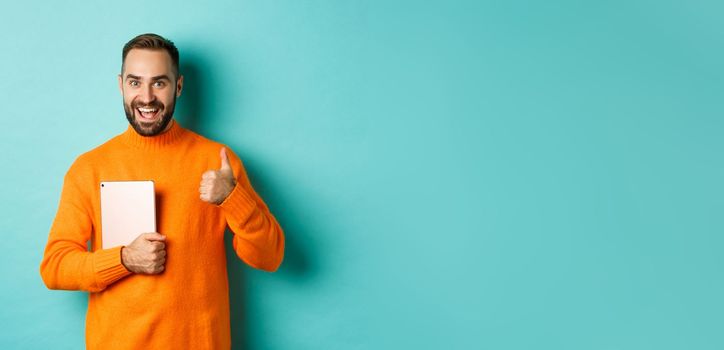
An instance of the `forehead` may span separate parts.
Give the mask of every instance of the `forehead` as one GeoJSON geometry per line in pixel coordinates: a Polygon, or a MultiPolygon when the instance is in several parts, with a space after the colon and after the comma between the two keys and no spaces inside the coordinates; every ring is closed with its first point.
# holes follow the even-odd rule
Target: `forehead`
{"type": "Polygon", "coordinates": [[[127,74],[131,74],[143,77],[150,77],[167,74],[168,76],[172,76],[173,64],[170,56],[165,50],[131,49],[128,53],[124,62],[124,76],[127,74]]]}

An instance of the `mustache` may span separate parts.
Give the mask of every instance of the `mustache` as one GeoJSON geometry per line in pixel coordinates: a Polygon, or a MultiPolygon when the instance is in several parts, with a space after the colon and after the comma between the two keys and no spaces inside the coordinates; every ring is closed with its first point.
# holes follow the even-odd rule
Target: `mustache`
{"type": "Polygon", "coordinates": [[[160,109],[164,107],[164,106],[161,102],[157,101],[153,101],[149,103],[144,103],[136,101],[131,102],[131,107],[135,109],[138,108],[155,108],[160,109]]]}

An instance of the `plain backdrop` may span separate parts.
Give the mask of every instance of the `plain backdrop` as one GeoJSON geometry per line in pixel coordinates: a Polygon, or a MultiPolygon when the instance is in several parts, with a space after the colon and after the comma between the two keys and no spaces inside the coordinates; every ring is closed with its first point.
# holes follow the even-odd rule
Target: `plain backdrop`
{"type": "Polygon", "coordinates": [[[0,6],[0,243],[0,349],[79,349],[84,347],[85,292],[47,291],[39,275],[39,265],[58,203],[63,176],[76,157],[127,129],[117,82],[123,43],[139,33],[154,32],[168,37],[179,46],[186,87],[176,112],[184,127],[229,145],[245,161],[252,183],[287,231],[287,257],[277,274],[255,271],[230,255],[233,349],[724,349],[723,208],[723,161],[724,5],[717,1],[530,1],[137,1],[3,2],[0,6]]]}

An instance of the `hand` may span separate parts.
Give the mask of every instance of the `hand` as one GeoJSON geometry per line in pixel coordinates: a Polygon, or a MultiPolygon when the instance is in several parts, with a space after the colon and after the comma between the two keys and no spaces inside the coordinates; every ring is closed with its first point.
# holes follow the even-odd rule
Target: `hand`
{"type": "Polygon", "coordinates": [[[232,191],[236,184],[235,176],[229,162],[228,156],[226,154],[226,149],[222,147],[220,152],[221,162],[221,168],[218,170],[209,170],[203,173],[199,189],[200,195],[200,199],[206,202],[218,205],[223,202],[232,191]]]}
{"type": "Polygon", "coordinates": [[[138,236],[130,245],[126,246],[121,249],[121,257],[123,265],[131,272],[142,274],[160,274],[164,269],[166,258],[165,242],[166,236],[155,232],[153,233],[144,233],[138,236]]]}

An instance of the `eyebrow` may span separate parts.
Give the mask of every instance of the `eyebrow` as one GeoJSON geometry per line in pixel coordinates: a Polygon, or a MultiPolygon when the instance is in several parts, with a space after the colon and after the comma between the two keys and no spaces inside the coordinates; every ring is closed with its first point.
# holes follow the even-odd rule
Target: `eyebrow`
{"type": "MultiPolygon", "coordinates": [[[[165,74],[163,75],[155,76],[150,79],[151,81],[166,80],[170,81],[170,78],[166,75],[165,74]]],[[[131,74],[127,74],[126,76],[126,80],[129,79],[142,80],[142,78],[138,76],[131,74]]]]}

